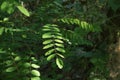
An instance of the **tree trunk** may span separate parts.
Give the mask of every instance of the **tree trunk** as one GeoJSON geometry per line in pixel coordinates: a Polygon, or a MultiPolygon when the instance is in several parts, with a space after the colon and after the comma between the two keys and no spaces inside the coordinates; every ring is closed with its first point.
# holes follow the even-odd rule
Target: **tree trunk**
{"type": "Polygon", "coordinates": [[[119,36],[118,41],[114,46],[112,49],[113,50],[109,52],[113,52],[112,53],[110,61],[110,74],[111,80],[120,80],[120,38],[119,36]]]}

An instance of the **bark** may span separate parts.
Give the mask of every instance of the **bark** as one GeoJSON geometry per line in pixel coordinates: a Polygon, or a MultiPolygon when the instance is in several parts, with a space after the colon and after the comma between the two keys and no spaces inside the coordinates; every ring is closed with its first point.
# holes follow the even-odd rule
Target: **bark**
{"type": "Polygon", "coordinates": [[[120,36],[118,39],[118,42],[113,46],[111,51],[109,51],[113,54],[111,54],[110,65],[110,74],[111,80],[120,80],[120,36]]]}

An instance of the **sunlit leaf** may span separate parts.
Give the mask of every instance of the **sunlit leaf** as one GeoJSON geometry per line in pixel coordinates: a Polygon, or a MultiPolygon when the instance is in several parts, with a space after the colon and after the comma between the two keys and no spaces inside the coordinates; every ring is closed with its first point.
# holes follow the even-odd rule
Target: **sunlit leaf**
{"type": "Polygon", "coordinates": [[[20,61],[21,60],[20,56],[17,56],[17,58],[16,56],[14,60],[16,61],[20,61]]]}
{"type": "Polygon", "coordinates": [[[20,12],[29,17],[30,15],[27,9],[26,9],[22,6],[17,6],[17,8],[18,8],[20,12]]]}
{"type": "Polygon", "coordinates": [[[65,50],[62,48],[56,48],[56,50],[60,52],[65,53],[65,50]]]}
{"type": "Polygon", "coordinates": [[[31,64],[32,67],[38,69],[36,68],[40,68],[40,66],[36,64],[31,64]]]}
{"type": "Polygon", "coordinates": [[[1,27],[0,30],[0,34],[1,36],[4,31],[4,27],[1,27]]]}
{"type": "Polygon", "coordinates": [[[32,57],[30,58],[34,61],[37,61],[36,57],[32,57]]]}
{"type": "Polygon", "coordinates": [[[53,40],[59,43],[63,43],[63,41],[58,39],[53,40]]]}
{"type": "Polygon", "coordinates": [[[55,45],[53,44],[49,44],[45,46],[44,45],[43,49],[47,49],[53,47],[55,45]]]}
{"type": "Polygon", "coordinates": [[[56,54],[62,58],[63,58],[65,57],[61,54],[58,53],[56,54]]]}
{"type": "Polygon", "coordinates": [[[86,29],[88,27],[88,23],[83,21],[81,21],[81,27],[86,29]]]}
{"type": "Polygon", "coordinates": [[[32,70],[31,73],[32,75],[36,76],[40,76],[40,72],[36,70],[32,70]]]}
{"type": "Polygon", "coordinates": [[[10,14],[13,13],[15,8],[14,7],[14,2],[12,2],[12,3],[8,1],[4,1],[1,6],[1,10],[4,11],[5,11],[10,14]]]}
{"type": "Polygon", "coordinates": [[[58,58],[56,58],[56,62],[57,66],[61,69],[63,68],[63,63],[62,59],[58,58]]]}
{"type": "Polygon", "coordinates": [[[63,37],[59,36],[55,36],[55,38],[59,39],[63,39],[63,37]]]}
{"type": "Polygon", "coordinates": [[[47,57],[48,62],[49,61],[54,58],[56,54],[51,54],[51,55],[47,57]]]}
{"type": "Polygon", "coordinates": [[[73,24],[75,24],[73,20],[74,19],[70,19],[70,23],[73,24]]]}
{"type": "Polygon", "coordinates": [[[41,80],[40,77],[32,77],[31,80],[41,80]]]}
{"type": "Polygon", "coordinates": [[[42,43],[44,44],[48,44],[54,41],[52,40],[46,40],[42,43]]]}
{"type": "Polygon", "coordinates": [[[60,32],[59,28],[57,28],[57,25],[52,24],[48,24],[44,26],[43,25],[44,29],[42,30],[46,31],[50,31],[49,30],[53,31],[60,32]]]}
{"type": "Polygon", "coordinates": [[[60,31],[59,28],[55,27],[53,27],[51,28],[55,31],[59,31],[58,32],[60,31]]]}
{"type": "Polygon", "coordinates": [[[62,44],[55,43],[56,46],[60,47],[64,47],[64,45],[62,44]]]}
{"type": "Polygon", "coordinates": [[[55,51],[55,49],[52,49],[48,51],[45,53],[45,56],[49,55],[55,51]]]}
{"type": "Polygon", "coordinates": [[[44,29],[46,28],[42,29],[42,31],[51,31],[51,29],[44,29]]]}
{"type": "Polygon", "coordinates": [[[52,38],[54,36],[50,33],[46,33],[42,35],[42,38],[52,38]]]}
{"type": "Polygon", "coordinates": [[[5,21],[5,22],[9,20],[9,18],[4,18],[3,21],[5,21]]]}
{"type": "Polygon", "coordinates": [[[81,25],[80,26],[84,29],[91,31],[94,31],[94,29],[93,25],[90,24],[84,21],[81,21],[81,25]]]}
{"type": "Polygon", "coordinates": [[[4,1],[1,6],[1,10],[5,10],[7,7],[9,3],[7,2],[9,1],[4,1]]]}
{"type": "Polygon", "coordinates": [[[60,33],[54,33],[54,35],[62,36],[62,34],[60,33]]]}
{"type": "Polygon", "coordinates": [[[79,19],[74,19],[74,23],[79,25],[80,23],[79,19]]]}

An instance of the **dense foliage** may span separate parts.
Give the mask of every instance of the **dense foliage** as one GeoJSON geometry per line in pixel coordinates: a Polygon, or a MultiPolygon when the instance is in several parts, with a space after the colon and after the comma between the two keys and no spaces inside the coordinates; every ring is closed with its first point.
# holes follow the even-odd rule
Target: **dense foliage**
{"type": "Polygon", "coordinates": [[[117,77],[113,77],[110,73],[111,73],[111,63],[116,57],[112,54],[114,53],[113,49],[115,49],[117,44],[119,48],[116,53],[120,53],[120,43],[118,44],[118,40],[120,36],[120,25],[119,21],[120,21],[120,0],[0,0],[0,80],[120,80],[120,69],[116,68],[119,72],[118,71],[117,77]]]}

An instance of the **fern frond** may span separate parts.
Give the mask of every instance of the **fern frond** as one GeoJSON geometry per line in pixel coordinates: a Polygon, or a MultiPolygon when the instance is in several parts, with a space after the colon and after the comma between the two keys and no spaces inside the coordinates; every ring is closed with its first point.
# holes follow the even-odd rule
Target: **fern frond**
{"type": "Polygon", "coordinates": [[[63,68],[63,63],[62,58],[63,58],[65,57],[61,54],[65,53],[64,45],[62,33],[61,35],[60,30],[57,25],[53,24],[48,24],[42,27],[44,28],[42,29],[44,33],[42,36],[43,40],[44,38],[43,45],[44,45],[43,49],[47,50],[46,54],[45,52],[45,56],[47,56],[47,60],[49,61],[54,58],[56,58],[56,62],[57,66],[61,69],[63,68]]]}
{"type": "Polygon", "coordinates": [[[71,25],[77,25],[82,28],[87,30],[90,31],[96,32],[97,31],[101,31],[101,28],[100,27],[89,23],[85,21],[82,21],[78,19],[70,18],[61,18],[63,19],[58,19],[59,22],[61,22],[71,25]]]}

